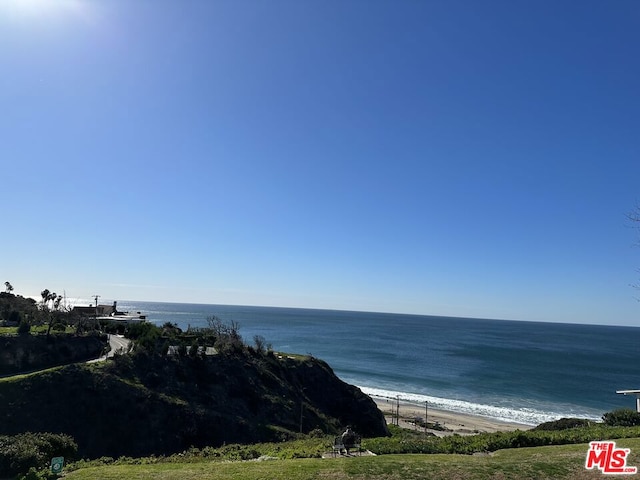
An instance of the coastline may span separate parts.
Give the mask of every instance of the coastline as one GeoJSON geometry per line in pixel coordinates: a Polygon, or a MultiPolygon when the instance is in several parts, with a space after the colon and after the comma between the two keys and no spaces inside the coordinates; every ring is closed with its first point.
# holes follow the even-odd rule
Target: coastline
{"type": "MultiPolygon", "coordinates": [[[[433,408],[427,408],[428,424],[440,423],[447,431],[428,429],[428,432],[441,436],[457,434],[462,435],[469,435],[479,433],[489,433],[503,431],[526,430],[531,429],[532,425],[521,424],[513,422],[507,422],[487,417],[433,408]]],[[[422,427],[416,426],[414,422],[416,418],[424,420],[425,416],[425,405],[400,399],[399,404],[400,421],[398,426],[409,429],[422,430],[422,427]]],[[[380,410],[384,413],[387,423],[391,424],[397,404],[397,400],[380,396],[368,395],[373,399],[380,410]]]]}

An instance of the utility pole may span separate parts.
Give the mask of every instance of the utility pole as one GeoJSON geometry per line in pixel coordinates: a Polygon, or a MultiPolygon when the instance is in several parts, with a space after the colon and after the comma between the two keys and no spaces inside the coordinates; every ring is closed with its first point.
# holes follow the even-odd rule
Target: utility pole
{"type": "Polygon", "coordinates": [[[98,300],[100,297],[100,295],[93,295],[93,298],[95,298],[95,315],[94,324],[94,328],[96,328],[98,321],[97,323],[98,311],[98,300]]]}
{"type": "Polygon", "coordinates": [[[399,412],[399,405],[400,407],[399,400],[399,394],[396,399],[397,400],[396,407],[396,425],[399,426],[399,421],[400,417],[399,412]]]}
{"type": "Polygon", "coordinates": [[[303,431],[303,417],[304,397],[304,392],[307,388],[305,387],[300,390],[300,432],[302,435],[303,431]]]}
{"type": "Polygon", "coordinates": [[[395,402],[392,402],[391,407],[391,415],[392,425],[396,425],[396,420],[397,416],[396,411],[396,407],[395,402]]]}
{"type": "Polygon", "coordinates": [[[425,401],[425,435],[427,434],[428,422],[428,401],[425,401]]]}
{"type": "Polygon", "coordinates": [[[300,409],[300,432],[302,435],[303,429],[303,401],[301,398],[300,409]]]}

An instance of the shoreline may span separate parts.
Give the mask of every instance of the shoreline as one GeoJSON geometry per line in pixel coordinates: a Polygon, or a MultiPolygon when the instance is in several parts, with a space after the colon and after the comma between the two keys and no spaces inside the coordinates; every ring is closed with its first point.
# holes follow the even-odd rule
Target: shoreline
{"type": "MultiPolygon", "coordinates": [[[[446,432],[429,428],[428,432],[440,436],[444,436],[456,434],[463,435],[470,435],[480,433],[489,433],[503,431],[526,430],[533,428],[533,426],[514,422],[503,421],[487,417],[428,407],[427,412],[429,424],[437,423],[446,428],[446,432]]],[[[425,405],[400,399],[399,404],[399,411],[400,415],[399,426],[403,428],[420,431],[425,429],[413,423],[415,418],[425,420],[425,405]]],[[[383,413],[388,424],[395,420],[394,413],[397,404],[397,400],[381,396],[369,395],[383,413]]]]}

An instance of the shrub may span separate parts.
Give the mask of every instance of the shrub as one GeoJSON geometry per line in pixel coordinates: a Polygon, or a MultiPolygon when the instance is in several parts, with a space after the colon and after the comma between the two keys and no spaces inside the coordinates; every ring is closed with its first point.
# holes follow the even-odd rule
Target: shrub
{"type": "Polygon", "coordinates": [[[126,336],[135,342],[136,346],[153,353],[158,345],[158,341],[161,336],[162,330],[153,324],[144,322],[128,325],[126,336]]]}
{"type": "Polygon", "coordinates": [[[0,436],[0,478],[12,477],[21,474],[25,474],[32,468],[39,469],[46,468],[53,457],[61,456],[72,460],[77,454],[77,445],[72,437],[63,434],[41,433],[25,433],[13,436],[0,436]]]}
{"type": "Polygon", "coordinates": [[[584,443],[599,439],[634,438],[640,436],[640,427],[612,427],[601,424],[595,424],[589,427],[552,431],[536,430],[488,433],[466,436],[455,435],[443,437],[426,437],[420,433],[410,431],[398,432],[391,429],[392,437],[385,437],[365,439],[365,447],[377,454],[434,453],[445,453],[468,454],[479,452],[490,452],[503,449],[552,445],[558,445],[584,443]]]}
{"type": "Polygon", "coordinates": [[[193,358],[196,358],[198,354],[199,345],[197,339],[194,339],[191,344],[188,348],[188,355],[193,358]]]}
{"type": "Polygon", "coordinates": [[[26,335],[30,334],[31,325],[30,327],[30,325],[27,321],[23,320],[19,323],[17,331],[19,335],[26,335]]]}
{"type": "Polygon", "coordinates": [[[162,325],[161,330],[162,328],[163,334],[164,335],[166,335],[170,337],[174,337],[182,333],[182,330],[178,327],[176,323],[166,322],[162,325]]]}
{"type": "Polygon", "coordinates": [[[561,419],[540,424],[532,430],[549,431],[555,431],[593,426],[594,422],[586,419],[574,418],[561,418],[561,419]]]}
{"type": "Polygon", "coordinates": [[[618,409],[611,412],[605,413],[602,418],[605,424],[609,426],[640,426],[640,413],[634,410],[624,408],[622,409],[618,409]]]}
{"type": "Polygon", "coordinates": [[[39,470],[33,467],[29,469],[29,470],[25,476],[19,477],[19,480],[55,480],[60,477],[56,474],[51,473],[46,469],[41,469],[39,470]]]}
{"type": "Polygon", "coordinates": [[[240,351],[245,347],[241,336],[239,332],[239,324],[233,320],[228,324],[226,324],[217,317],[213,316],[207,319],[208,329],[207,329],[216,340],[214,345],[219,352],[235,352],[240,351]]]}
{"type": "Polygon", "coordinates": [[[308,435],[311,438],[322,438],[326,435],[325,434],[321,429],[317,428],[312,430],[311,430],[308,435]]]}
{"type": "Polygon", "coordinates": [[[264,337],[260,335],[254,335],[254,343],[256,351],[263,354],[266,348],[266,341],[264,337]]]}

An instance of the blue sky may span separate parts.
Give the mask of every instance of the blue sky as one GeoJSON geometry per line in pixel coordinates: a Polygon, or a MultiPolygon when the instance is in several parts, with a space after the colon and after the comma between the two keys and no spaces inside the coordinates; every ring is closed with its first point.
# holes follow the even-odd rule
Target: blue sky
{"type": "Polygon", "coordinates": [[[639,292],[629,286],[640,278],[639,234],[625,217],[640,203],[640,94],[640,4],[636,1],[338,1],[0,0],[0,192],[5,220],[0,239],[0,271],[21,295],[37,295],[45,288],[83,299],[97,293],[108,299],[289,306],[512,319],[637,325],[640,320],[639,292]]]}

